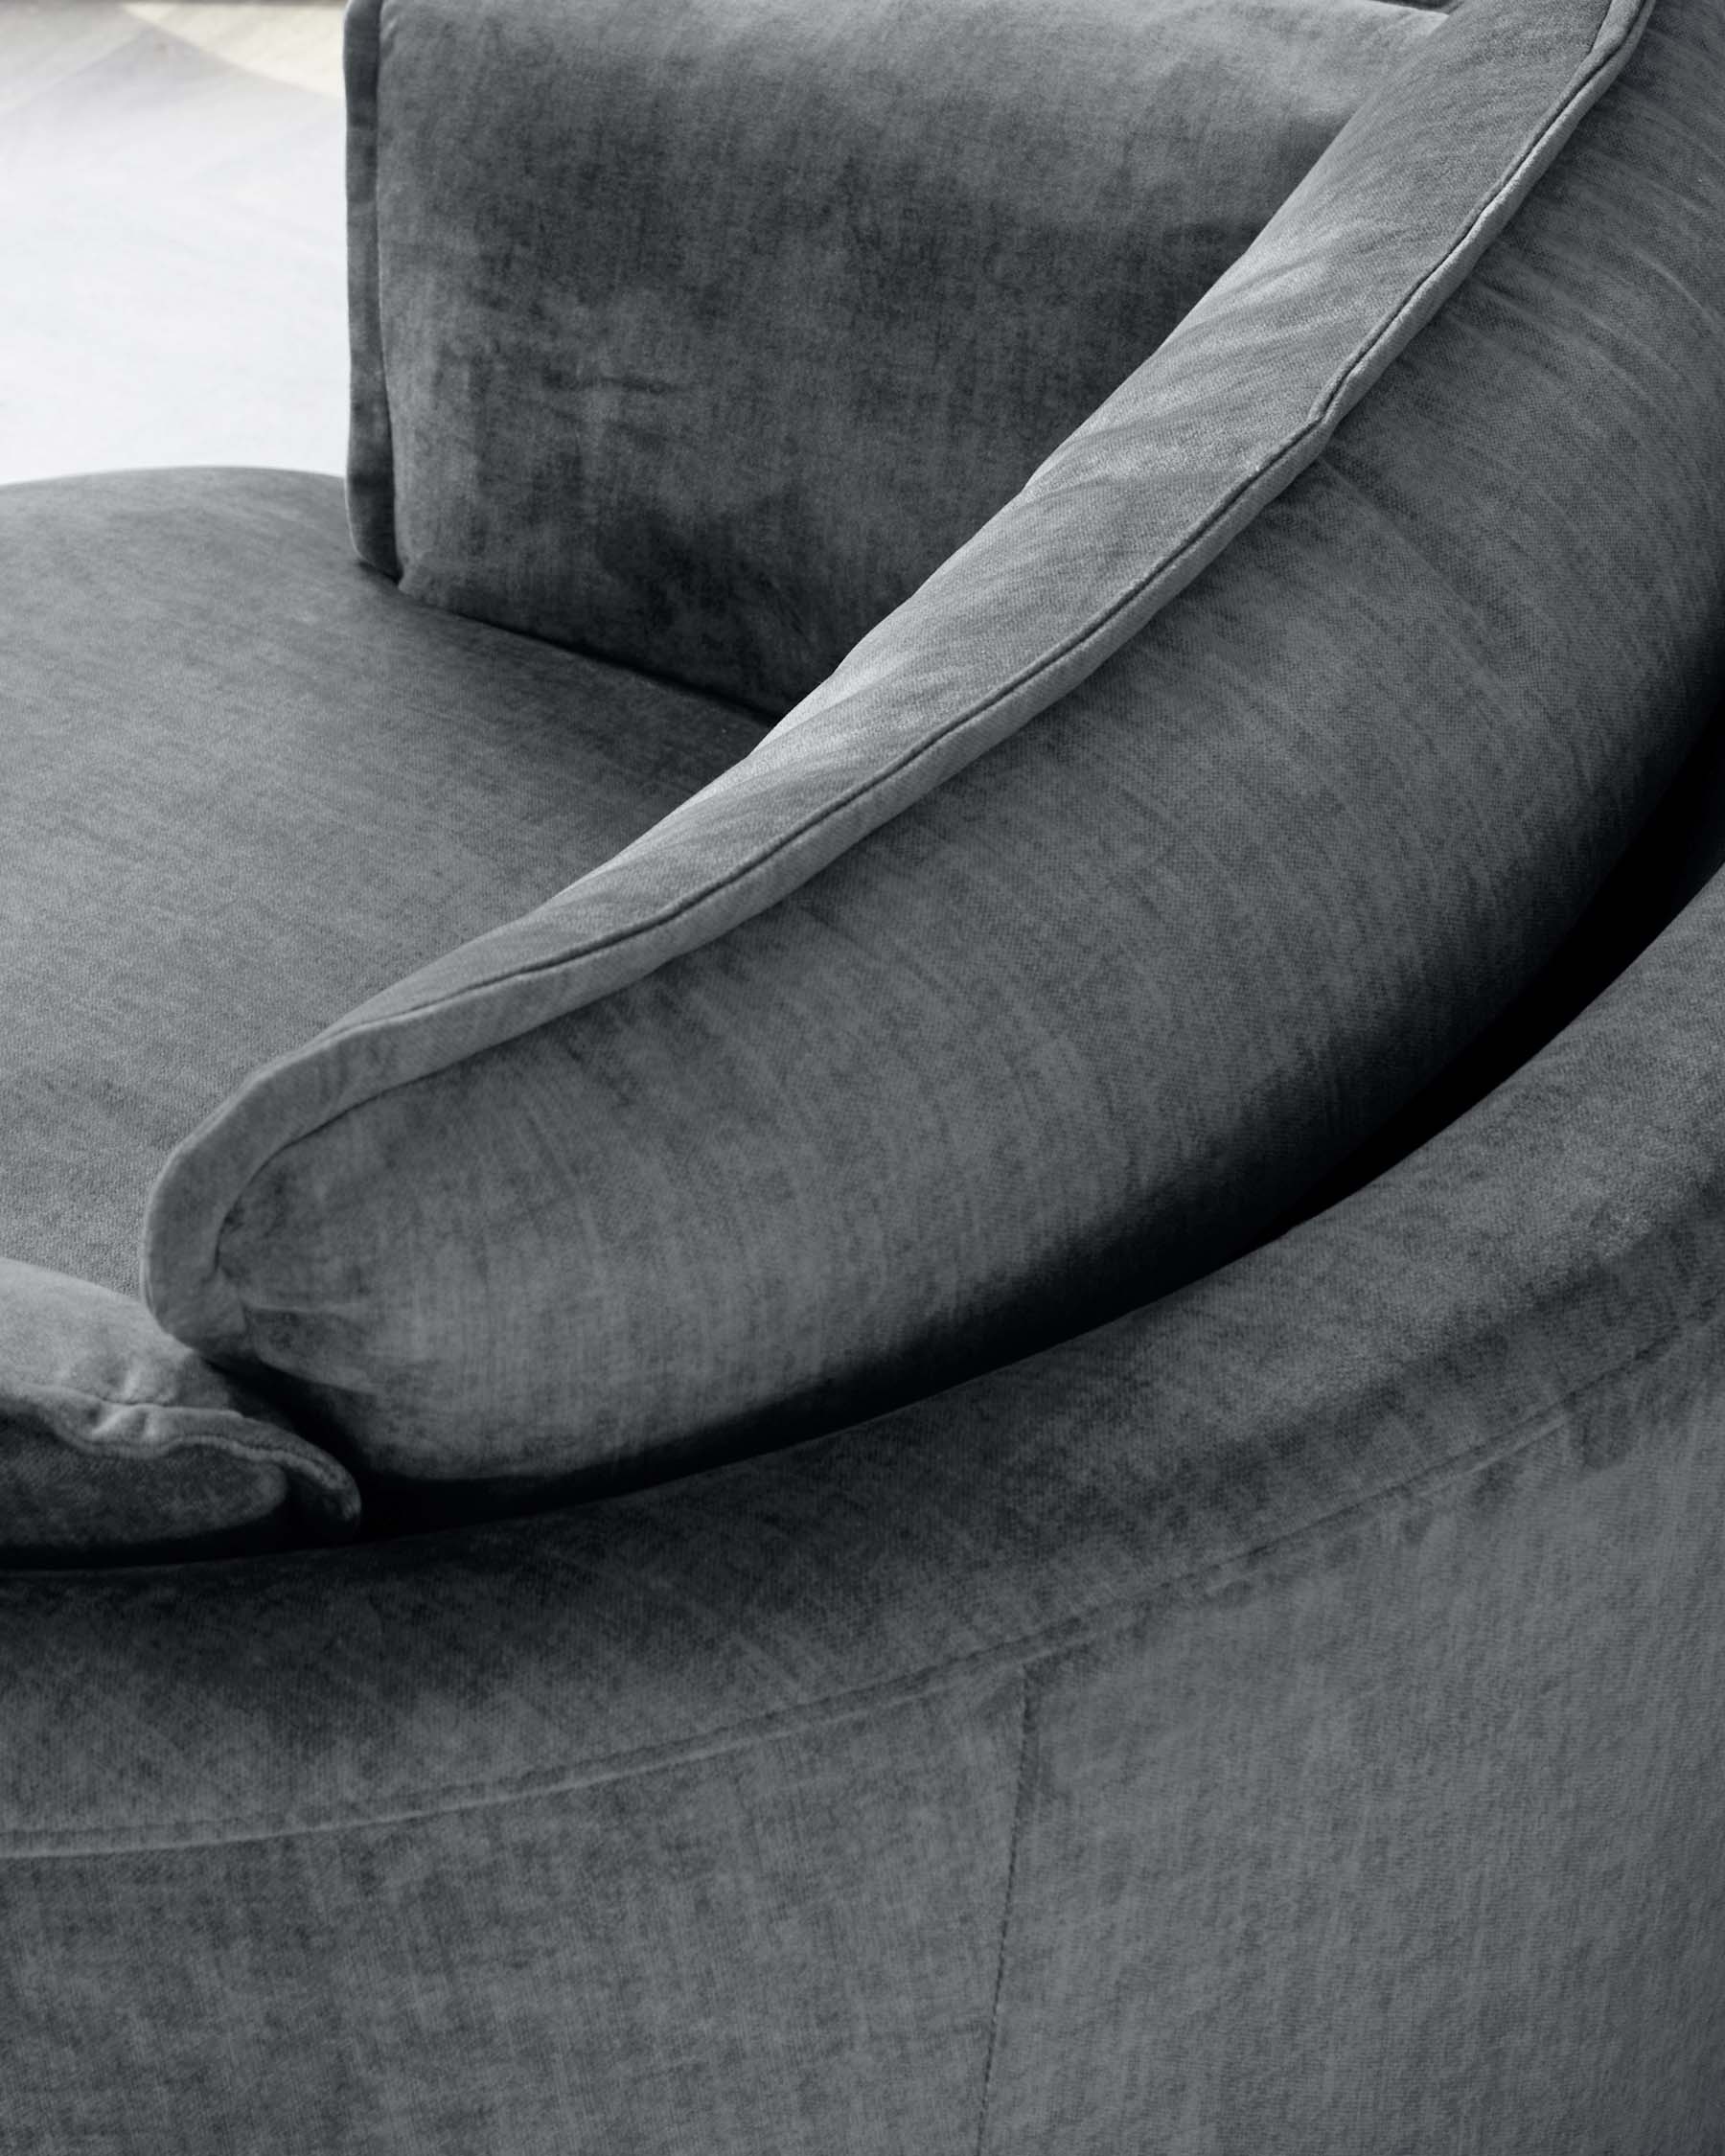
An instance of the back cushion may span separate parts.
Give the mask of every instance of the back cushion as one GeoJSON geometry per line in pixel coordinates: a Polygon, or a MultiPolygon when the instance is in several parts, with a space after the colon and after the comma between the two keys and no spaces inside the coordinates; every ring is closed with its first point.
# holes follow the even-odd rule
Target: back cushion
{"type": "Polygon", "coordinates": [[[350,22],[356,393],[352,488],[360,550],[418,598],[584,647],[782,714],[995,510],[1240,255],[1372,86],[1429,36],[1438,18],[1375,0],[361,0],[350,22]]]}
{"type": "Polygon", "coordinates": [[[1178,1286],[1236,1250],[1451,1057],[1544,961],[1648,810],[1700,724],[1725,608],[1724,23],[1711,0],[1607,7],[1595,0],[1471,0],[1348,126],[1249,253],[1026,487],[741,764],[546,906],[417,975],[252,1081],[171,1160],[150,1203],[148,1294],[163,1322],[214,1356],[267,1364],[355,1465],[448,1505],[512,1501],[685,1464],[862,1414],[1178,1286]]]}

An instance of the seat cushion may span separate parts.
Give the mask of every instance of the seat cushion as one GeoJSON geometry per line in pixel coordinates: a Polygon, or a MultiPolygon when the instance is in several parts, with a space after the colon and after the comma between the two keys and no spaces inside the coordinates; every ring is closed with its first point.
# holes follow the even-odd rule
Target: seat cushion
{"type": "Polygon", "coordinates": [[[420,608],[353,559],[339,480],[314,475],[214,470],[115,474],[0,490],[0,725],[5,732],[6,841],[0,855],[0,1254],[135,1293],[144,1199],[164,1158],[238,1082],[407,970],[540,902],[630,840],[760,739],[758,724],[728,707],[539,643],[420,608]]]}

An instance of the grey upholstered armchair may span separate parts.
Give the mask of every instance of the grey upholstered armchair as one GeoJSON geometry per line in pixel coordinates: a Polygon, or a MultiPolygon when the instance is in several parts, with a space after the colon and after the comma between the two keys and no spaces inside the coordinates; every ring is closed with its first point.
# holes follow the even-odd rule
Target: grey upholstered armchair
{"type": "Polygon", "coordinates": [[[0,891],[0,2150],[11,2156],[1707,2156],[1725,2147],[1725,9],[1695,0],[354,0],[348,18],[354,415],[349,486],[280,471],[102,475],[0,493],[7,812],[0,891]]]}

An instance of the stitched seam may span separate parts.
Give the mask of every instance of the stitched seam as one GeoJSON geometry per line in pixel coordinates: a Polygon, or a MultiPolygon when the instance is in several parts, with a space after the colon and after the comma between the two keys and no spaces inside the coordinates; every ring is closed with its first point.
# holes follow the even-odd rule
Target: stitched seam
{"type": "Polygon", "coordinates": [[[1176,570],[1255,487],[1274,474],[1328,424],[1349,387],[1433,286],[1440,283],[1501,204],[1512,195],[1554,130],[1621,48],[1622,41],[1603,52],[1592,46],[1587,66],[1550,107],[1500,183],[1473,211],[1438,260],[1422,273],[1347,358],[1311,405],[1306,420],[1233,488],[1167,553],[1087,624],[1031,661],[992,695],[907,748],[893,763],[869,774],[718,881],[613,934],[551,957],[512,965],[506,972],[395,1012],[386,1019],[333,1027],[322,1038],[327,1044],[367,1031],[380,1033],[510,982],[572,966],[685,917],[707,901],[740,884],[856,803],[914,766],[961,731],[982,720],[1016,694],[1095,640],[1166,575],[1176,570]]]}
{"type": "Polygon", "coordinates": [[[998,1939],[996,1968],[984,2057],[975,2156],[982,2156],[986,2144],[1011,1917],[1014,1905],[1019,1854],[1028,1804],[1034,1704],[1031,1665],[1026,1663],[1021,1673],[1021,1713],[1015,1795],[998,1939]]]}
{"type": "Polygon", "coordinates": [[[1645,0],[1617,41],[1601,49],[1599,39],[1611,12],[1611,0],[1606,0],[1584,66],[1546,110],[1512,165],[1490,195],[1478,204],[1443,257],[1414,282],[1393,312],[1364,340],[1326,391],[1316,400],[1309,414],[1309,424],[1321,423],[1342,399],[1349,383],[1369,361],[1373,354],[1431,287],[1438,283],[1480,228],[1521,186],[1525,173],[1575,104],[1584,97],[1595,78],[1622,53],[1633,32],[1646,19],[1654,0],[1645,0]]]}
{"type": "Polygon", "coordinates": [[[369,1032],[380,1034],[519,980],[575,966],[676,923],[744,883],[855,805],[922,761],[959,733],[985,718],[1021,690],[1101,633],[1165,572],[1175,568],[1233,509],[1241,497],[1309,439],[1311,429],[1305,426],[1266,464],[1243,480],[1153,571],[1065,644],[1038,657],[986,700],[904,749],[894,761],[859,780],[847,791],[828,801],[736,868],[664,907],[609,935],[544,958],[511,965],[508,970],[379,1019],[333,1027],[320,1038],[324,1045],[369,1032]]]}
{"type": "Polygon", "coordinates": [[[535,1769],[509,1781],[442,1783],[391,1809],[354,1810],[286,1823],[280,1814],[241,1814],[128,1827],[123,1840],[78,1845],[84,1828],[0,1832],[0,1862],[128,1852],[138,1849],[385,1827],[456,1812],[549,1798],[607,1781],[669,1771],[757,1742],[798,1733],[881,1708],[911,1704],[954,1684],[1016,1660],[1030,1662],[1101,1643],[1206,1583],[1218,1583],[1276,1553],[1311,1546],[1362,1514],[1391,1513],[1398,1502],[1465,1482],[1482,1470],[1527,1454],[1557,1434],[1569,1408],[1627,1372],[1650,1365],[1680,1345],[1688,1345],[1725,1307],[1722,1296],[1690,1323],[1636,1349],[1521,1423],[1500,1443],[1487,1438],[1420,1473],[1383,1486],[1289,1530],[1206,1560],[1159,1581],[1148,1591],[1106,1603],[1037,1631],[957,1655],[927,1668],[740,1720],[696,1739],[674,1739],[595,1756],[573,1767],[535,1769]]]}
{"type": "Polygon", "coordinates": [[[158,1414],[176,1418],[192,1427],[157,1434],[113,1432],[100,1436],[55,1428],[45,1433],[56,1443],[91,1459],[159,1463],[168,1455],[190,1450],[213,1451],[249,1464],[272,1465],[309,1476],[343,1492],[354,1486],[346,1469],[295,1434],[285,1432],[273,1439],[253,1439],[244,1434],[257,1423],[240,1411],[95,1392],[65,1386],[34,1386],[13,1395],[19,1405],[51,1415],[56,1404],[146,1415],[158,1414]]]}

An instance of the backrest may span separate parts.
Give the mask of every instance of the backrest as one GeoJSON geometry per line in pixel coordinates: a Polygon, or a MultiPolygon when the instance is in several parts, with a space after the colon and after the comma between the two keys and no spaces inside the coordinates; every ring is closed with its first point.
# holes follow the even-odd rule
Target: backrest
{"type": "Polygon", "coordinates": [[[350,492],[358,551],[420,599],[586,649],[781,714],[1022,486],[1038,465],[1159,343],[1256,235],[1370,89],[1425,42],[1441,18],[1377,0],[358,0],[349,18],[355,394],[350,492]]]}

